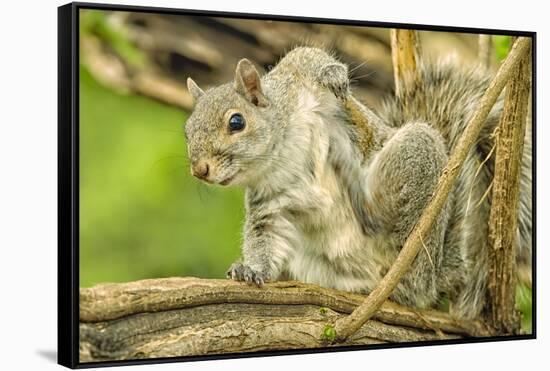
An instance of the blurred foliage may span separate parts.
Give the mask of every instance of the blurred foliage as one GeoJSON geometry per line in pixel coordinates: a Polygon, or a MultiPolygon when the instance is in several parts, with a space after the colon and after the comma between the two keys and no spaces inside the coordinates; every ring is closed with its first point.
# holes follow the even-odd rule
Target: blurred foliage
{"type": "Polygon", "coordinates": [[[509,51],[511,44],[511,36],[495,35],[493,37],[493,42],[494,48],[497,58],[499,62],[503,60],[507,55],[509,51]]]}
{"type": "Polygon", "coordinates": [[[205,187],[190,176],[186,156],[186,143],[181,128],[187,116],[182,111],[139,96],[117,94],[99,85],[82,67],[80,73],[80,286],[88,286],[102,282],[121,282],[154,277],[179,276],[222,277],[229,266],[239,255],[240,233],[243,216],[242,190],[205,187]]]}
{"type": "Polygon", "coordinates": [[[532,332],[532,289],[524,285],[519,284],[516,291],[516,303],[517,307],[521,313],[522,321],[522,332],[528,334],[532,332]]]}
{"type": "Polygon", "coordinates": [[[81,12],[79,24],[80,24],[80,35],[93,35],[104,41],[108,45],[130,66],[137,68],[142,68],[146,66],[148,62],[146,54],[136,47],[129,39],[122,24],[114,24],[109,19],[104,11],[94,10],[87,10],[81,12]]]}

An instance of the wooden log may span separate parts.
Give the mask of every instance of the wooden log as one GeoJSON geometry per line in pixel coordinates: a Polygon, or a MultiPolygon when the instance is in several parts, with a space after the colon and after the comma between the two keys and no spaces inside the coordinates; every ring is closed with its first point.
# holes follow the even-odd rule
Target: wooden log
{"type": "Polygon", "coordinates": [[[519,333],[521,323],[519,314],[515,307],[515,298],[517,279],[516,268],[517,234],[519,195],[519,187],[526,122],[530,92],[530,55],[529,53],[520,60],[518,66],[514,69],[507,86],[504,107],[498,129],[496,140],[495,174],[493,183],[492,200],[489,222],[489,240],[488,315],[489,322],[500,334],[515,334],[519,333]]]}
{"type": "Polygon", "coordinates": [[[364,296],[292,281],[268,283],[262,288],[228,280],[210,280],[187,277],[145,280],[118,284],[104,284],[80,290],[80,362],[230,353],[266,350],[298,349],[345,345],[360,345],[393,342],[428,341],[442,339],[454,339],[466,336],[487,336],[492,334],[481,322],[462,322],[436,310],[419,310],[408,308],[389,302],[384,303],[374,317],[343,344],[330,343],[332,325],[364,300],[364,296]]]}

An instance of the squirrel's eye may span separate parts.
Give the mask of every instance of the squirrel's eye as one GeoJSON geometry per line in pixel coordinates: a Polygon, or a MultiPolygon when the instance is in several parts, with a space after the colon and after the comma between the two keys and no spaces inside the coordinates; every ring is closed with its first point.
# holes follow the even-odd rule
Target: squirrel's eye
{"type": "Polygon", "coordinates": [[[244,117],[240,114],[236,113],[237,114],[233,114],[229,120],[229,128],[231,132],[235,132],[243,130],[245,126],[245,121],[244,117]]]}

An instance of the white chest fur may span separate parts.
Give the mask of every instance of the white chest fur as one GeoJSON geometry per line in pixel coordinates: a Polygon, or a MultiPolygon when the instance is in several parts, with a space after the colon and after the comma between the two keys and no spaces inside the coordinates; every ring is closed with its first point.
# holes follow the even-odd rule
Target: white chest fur
{"type": "MultiPolygon", "coordinates": [[[[370,291],[382,277],[397,255],[397,249],[392,247],[392,238],[387,235],[365,236],[353,211],[348,194],[328,160],[329,142],[335,138],[341,142],[338,147],[343,157],[349,156],[349,161],[358,161],[352,152],[351,143],[342,127],[342,123],[336,120],[337,103],[331,96],[321,102],[304,92],[301,106],[294,118],[293,125],[306,135],[301,136],[303,143],[292,148],[308,148],[307,153],[295,153],[292,158],[308,157],[308,163],[313,165],[312,176],[305,177],[286,194],[289,199],[289,220],[294,224],[295,230],[291,255],[285,268],[293,279],[349,291],[370,291]],[[327,115],[328,107],[334,107],[334,115],[327,115]],[[322,105],[324,114],[317,113],[322,105]]],[[[299,161],[294,166],[300,166],[299,161]]]]}
{"type": "Polygon", "coordinates": [[[323,177],[318,180],[318,184],[311,185],[318,207],[307,208],[303,213],[297,213],[293,220],[298,235],[294,240],[293,253],[290,257],[286,268],[293,279],[348,291],[370,291],[382,277],[391,263],[395,258],[395,254],[388,254],[394,249],[388,249],[387,245],[391,245],[391,238],[386,235],[366,236],[362,231],[356,219],[347,196],[341,187],[332,169],[328,169],[323,177]]]}

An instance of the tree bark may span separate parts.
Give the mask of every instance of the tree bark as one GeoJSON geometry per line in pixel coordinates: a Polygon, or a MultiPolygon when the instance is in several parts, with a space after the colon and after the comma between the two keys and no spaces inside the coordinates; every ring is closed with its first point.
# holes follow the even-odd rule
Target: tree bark
{"type": "Polygon", "coordinates": [[[337,339],[342,341],[359,329],[375,312],[379,307],[389,296],[402,277],[410,266],[419,251],[423,247],[422,237],[427,235],[445,203],[467,155],[475,143],[489,113],[500,94],[521,60],[528,54],[530,46],[530,38],[519,37],[508,56],[499,69],[480,101],[472,117],[449,159],[447,164],[441,176],[431,199],[403,246],[395,262],[378,285],[355,311],[348,316],[338,320],[335,327],[337,339]]]}
{"type": "Polygon", "coordinates": [[[364,296],[291,281],[269,283],[262,288],[228,280],[208,280],[188,277],[145,280],[119,284],[106,284],[80,289],[80,362],[247,352],[267,350],[297,349],[399,342],[424,341],[461,338],[467,336],[492,336],[490,329],[480,322],[462,322],[438,311],[410,309],[390,302],[384,303],[371,321],[366,323],[344,343],[333,345],[331,335],[332,325],[349,313],[364,300],[364,296]]]}
{"type": "Polygon", "coordinates": [[[391,39],[392,59],[394,75],[395,93],[397,97],[403,97],[413,92],[415,88],[423,83],[421,72],[419,68],[420,62],[421,52],[418,32],[414,30],[398,29],[391,29],[391,39]]]}
{"type": "Polygon", "coordinates": [[[489,221],[489,254],[489,276],[488,285],[489,307],[488,311],[489,323],[501,334],[518,334],[520,327],[520,317],[515,307],[515,296],[517,280],[516,269],[517,232],[519,193],[519,186],[526,122],[526,117],[530,92],[530,53],[526,54],[513,71],[511,78],[507,85],[504,108],[499,125],[496,146],[495,172],[492,195],[492,203],[489,221]]]}

